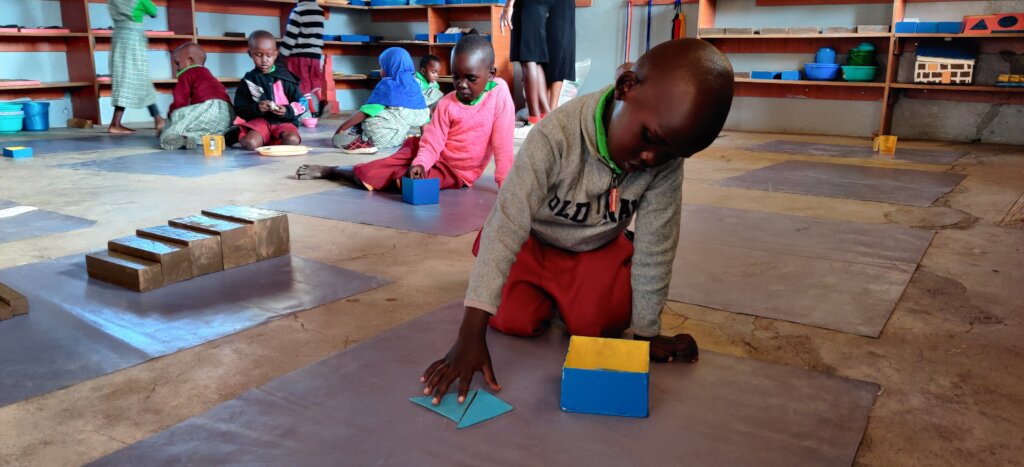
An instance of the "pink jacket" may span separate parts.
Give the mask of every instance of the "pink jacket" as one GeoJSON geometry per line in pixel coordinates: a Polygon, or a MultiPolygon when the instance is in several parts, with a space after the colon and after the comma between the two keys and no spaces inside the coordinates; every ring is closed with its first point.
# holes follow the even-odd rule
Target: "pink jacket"
{"type": "Polygon", "coordinates": [[[421,165],[427,170],[433,167],[436,161],[443,158],[456,173],[467,185],[471,185],[480,177],[493,156],[496,164],[495,179],[500,186],[513,165],[514,149],[515,109],[507,83],[500,78],[495,78],[497,86],[485,94],[482,101],[471,107],[460,102],[454,93],[447,94],[438,103],[431,121],[424,130],[419,145],[418,154],[411,165],[421,165]]]}

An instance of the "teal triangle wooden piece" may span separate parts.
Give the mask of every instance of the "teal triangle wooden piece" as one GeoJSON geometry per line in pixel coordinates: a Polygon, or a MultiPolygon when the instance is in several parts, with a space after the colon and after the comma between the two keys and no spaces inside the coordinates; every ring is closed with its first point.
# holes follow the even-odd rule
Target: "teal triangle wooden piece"
{"type": "Polygon", "coordinates": [[[478,390],[476,395],[468,409],[462,417],[457,428],[462,429],[482,422],[501,415],[513,410],[513,406],[484,390],[478,390]]]}
{"type": "Polygon", "coordinates": [[[458,403],[458,395],[455,393],[451,393],[444,396],[438,406],[432,405],[432,396],[427,396],[415,397],[408,399],[413,403],[429,409],[455,422],[460,422],[477,395],[477,389],[472,389],[467,394],[465,402],[461,404],[458,403]]]}

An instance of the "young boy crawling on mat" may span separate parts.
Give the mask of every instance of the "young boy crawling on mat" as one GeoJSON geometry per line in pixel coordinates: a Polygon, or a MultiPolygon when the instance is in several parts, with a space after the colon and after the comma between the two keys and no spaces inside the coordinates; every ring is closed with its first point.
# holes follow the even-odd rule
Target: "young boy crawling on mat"
{"type": "Polygon", "coordinates": [[[613,87],[575,99],[543,119],[529,134],[484,226],[465,301],[466,311],[457,339],[445,357],[430,364],[420,379],[436,405],[457,379],[460,403],[464,400],[475,372],[481,371],[492,390],[499,390],[485,338],[488,325],[503,333],[532,337],[543,332],[557,310],[570,335],[620,337],[631,326],[635,339],[649,340],[651,360],[696,362],[698,345],[689,335],[661,336],[660,316],[667,294],[679,234],[683,160],[709,146],[720,131],[729,112],[733,94],[733,72],[727,58],[708,43],[694,39],[682,39],[660,44],[641,57],[632,70],[622,72],[613,87]],[[632,242],[623,234],[634,217],[636,232],[632,242]]]}
{"type": "Polygon", "coordinates": [[[432,178],[441,179],[441,189],[456,189],[472,185],[482,174],[493,156],[496,164],[495,179],[500,186],[513,163],[514,104],[508,87],[504,80],[495,77],[495,54],[490,42],[480,35],[468,35],[460,40],[453,50],[453,69],[455,91],[443,97],[438,103],[434,116],[424,129],[422,138],[410,137],[396,153],[388,157],[353,167],[334,167],[311,165],[301,165],[296,174],[298,179],[324,178],[346,180],[370,190],[382,190],[396,187],[404,175],[414,179],[432,178]]]}
{"type": "Polygon", "coordinates": [[[274,66],[278,56],[276,40],[272,34],[262,29],[252,33],[248,39],[248,52],[255,65],[255,69],[245,74],[237,90],[234,101],[235,110],[238,116],[245,121],[226,135],[226,144],[231,145],[237,141],[246,149],[250,151],[262,146],[275,145],[299,145],[301,140],[297,126],[299,116],[307,111],[299,102],[302,97],[298,79],[286,69],[274,66]]]}
{"type": "Polygon", "coordinates": [[[204,135],[223,135],[230,127],[234,118],[234,110],[227,92],[222,83],[205,67],[206,53],[198,44],[189,42],[179,47],[172,54],[177,80],[173,93],[174,100],[169,110],[169,120],[160,135],[160,145],[164,150],[191,149],[200,144],[204,135]]]}

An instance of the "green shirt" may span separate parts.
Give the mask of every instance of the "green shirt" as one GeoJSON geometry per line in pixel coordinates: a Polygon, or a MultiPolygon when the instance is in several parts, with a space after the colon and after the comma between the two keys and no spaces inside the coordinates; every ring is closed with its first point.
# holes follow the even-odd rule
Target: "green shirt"
{"type": "Polygon", "coordinates": [[[457,93],[456,96],[461,103],[471,106],[474,106],[480,102],[486,94],[489,91],[497,87],[497,83],[493,81],[489,81],[486,85],[483,93],[471,102],[466,102],[459,98],[457,93]]]}
{"type": "Polygon", "coordinates": [[[620,174],[622,171],[614,162],[611,158],[608,148],[607,133],[603,119],[603,116],[607,106],[614,98],[614,87],[612,87],[599,98],[595,115],[595,119],[597,143],[599,155],[615,174],[620,174]]]}
{"type": "Polygon", "coordinates": [[[132,12],[133,20],[138,23],[142,23],[145,15],[155,18],[158,12],[157,8],[151,0],[139,0],[132,12]]]}
{"type": "Polygon", "coordinates": [[[370,117],[374,117],[381,113],[386,107],[381,104],[365,104],[359,108],[359,111],[364,113],[370,117]]]}
{"type": "Polygon", "coordinates": [[[416,72],[414,76],[420,85],[421,91],[425,91],[429,88],[439,88],[439,84],[435,82],[431,84],[422,73],[416,72]]]}

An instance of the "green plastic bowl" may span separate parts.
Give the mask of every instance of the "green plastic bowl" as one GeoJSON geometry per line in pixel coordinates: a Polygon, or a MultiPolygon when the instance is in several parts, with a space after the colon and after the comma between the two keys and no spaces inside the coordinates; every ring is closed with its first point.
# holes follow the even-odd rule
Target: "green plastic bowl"
{"type": "Polygon", "coordinates": [[[867,82],[874,81],[878,67],[876,66],[846,66],[842,66],[843,80],[855,82],[867,82]]]}

